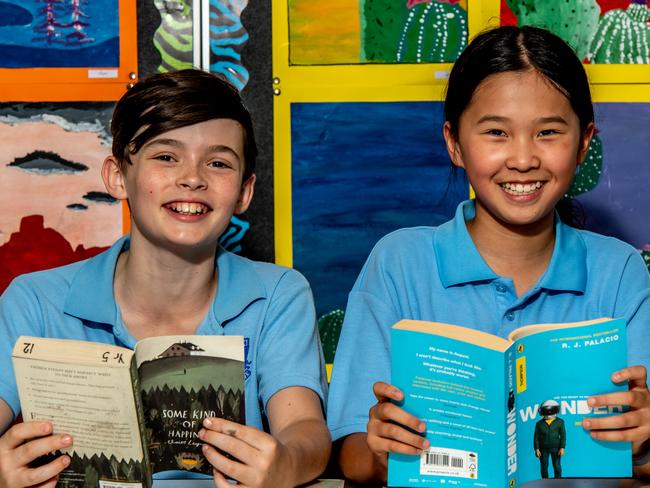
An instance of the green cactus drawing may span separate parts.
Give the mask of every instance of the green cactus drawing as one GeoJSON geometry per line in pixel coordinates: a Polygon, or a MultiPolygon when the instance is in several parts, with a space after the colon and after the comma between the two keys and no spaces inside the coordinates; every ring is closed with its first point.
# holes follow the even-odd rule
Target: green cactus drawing
{"type": "Polygon", "coordinates": [[[325,314],[318,319],[318,327],[326,363],[332,363],[333,361],[341,330],[344,318],[344,310],[336,309],[325,314]]]}
{"type": "Polygon", "coordinates": [[[569,197],[574,197],[592,190],[596,187],[599,181],[602,171],[603,154],[602,149],[602,142],[596,134],[592,139],[587,154],[583,163],[579,166],[578,171],[571,186],[565,195],[569,197]]]}
{"type": "Polygon", "coordinates": [[[600,20],[598,28],[590,45],[590,49],[587,58],[590,62],[607,64],[611,63],[618,64],[644,64],[650,62],[650,27],[648,23],[650,16],[650,10],[644,0],[633,0],[626,10],[614,9],[607,12],[600,20]]]}
{"type": "Polygon", "coordinates": [[[507,0],[507,4],[518,19],[518,25],[532,25],[550,30],[560,37],[572,47],[580,59],[585,59],[588,55],[590,43],[598,28],[600,8],[595,0],[568,0],[562,1],[550,0],[507,0]]]}
{"type": "Polygon", "coordinates": [[[422,3],[414,5],[410,10],[397,46],[396,58],[397,62],[434,62],[439,63],[455,61],[467,44],[467,14],[460,6],[432,1],[431,3],[422,3]]]}
{"type": "Polygon", "coordinates": [[[398,2],[394,0],[361,0],[361,61],[387,63],[396,62],[408,63],[429,62],[454,62],[467,43],[467,13],[457,4],[453,5],[434,0],[413,5],[408,9],[406,0],[398,2]]]}

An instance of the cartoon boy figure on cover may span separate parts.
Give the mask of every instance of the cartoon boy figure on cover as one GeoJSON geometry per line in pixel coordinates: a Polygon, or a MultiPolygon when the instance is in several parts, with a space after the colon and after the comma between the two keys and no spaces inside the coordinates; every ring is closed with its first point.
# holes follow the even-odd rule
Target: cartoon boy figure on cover
{"type": "Polygon", "coordinates": [[[133,347],[140,338],[164,335],[241,335],[248,338],[249,377],[245,381],[246,426],[218,418],[206,418],[198,435],[204,444],[203,453],[213,467],[214,485],[223,488],[230,486],[227,477],[249,487],[290,487],[310,481],[322,472],[329,456],[330,438],[322,413],[326,392],[324,365],[317,332],[312,295],[306,280],[294,270],[235,256],[217,245],[232,216],[247,210],[254,192],[256,148],[252,122],[238,92],[219,77],[197,70],[185,70],[152,76],[137,83],[117,102],[112,119],[113,148],[103,165],[102,176],[109,194],[130,204],[131,233],[115,243],[110,249],[87,261],[15,278],[0,300],[0,487],[55,486],[57,474],[71,462],[66,454],[36,468],[30,463],[40,456],[74,444],[74,439],[65,434],[51,435],[54,427],[46,421],[11,424],[20,411],[10,354],[18,335],[79,339],[133,347]]]}
{"type": "Polygon", "coordinates": [[[588,81],[582,64],[565,41],[545,30],[531,27],[503,27],[484,32],[473,39],[451,69],[445,103],[444,137],[452,165],[464,169],[477,197],[460,204],[454,218],[441,226],[400,229],[377,242],[350,293],[330,385],[327,420],[337,446],[339,463],[345,476],[359,482],[386,481],[388,452],[418,455],[430,444],[421,434],[428,426],[398,405],[404,393],[390,384],[390,327],[402,319],[424,320],[461,325],[504,337],[517,327],[538,323],[575,322],[603,317],[624,317],[627,327],[629,367],[611,374],[613,383],[628,382],[629,391],[590,397],[589,406],[628,405],[630,411],[605,418],[588,418],[582,423],[594,439],[609,441],[632,441],[636,476],[650,476],[650,459],[643,459],[650,435],[650,395],[646,383],[650,352],[646,345],[650,329],[650,277],[639,252],[621,241],[570,227],[560,219],[555,207],[566,193],[594,135],[594,116],[588,81]]]}

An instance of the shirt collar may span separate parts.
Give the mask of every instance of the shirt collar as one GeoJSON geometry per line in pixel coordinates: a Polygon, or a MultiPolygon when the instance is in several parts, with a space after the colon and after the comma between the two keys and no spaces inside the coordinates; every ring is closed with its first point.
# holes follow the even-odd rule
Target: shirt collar
{"type": "Polygon", "coordinates": [[[434,250],[439,274],[442,284],[446,288],[452,286],[471,282],[492,280],[498,278],[497,274],[488,266],[476,248],[466,227],[466,221],[471,220],[475,217],[475,207],[474,200],[468,200],[461,203],[457,208],[454,218],[438,227],[434,239],[434,250]]]}
{"type": "MultiPolygon", "coordinates": [[[[119,255],[129,247],[130,240],[128,235],[121,238],[106,251],[86,261],[81,267],[73,279],[64,306],[64,313],[89,321],[115,326],[118,321],[118,308],[114,298],[113,284],[115,268],[119,255]]],[[[216,319],[220,324],[239,315],[252,302],[268,295],[251,261],[231,253],[219,247],[217,254],[218,280],[217,296],[213,303],[213,312],[216,319]]]]}
{"type": "MultiPolygon", "coordinates": [[[[458,205],[454,218],[439,227],[434,237],[434,250],[440,278],[444,287],[448,287],[473,282],[494,280],[500,278],[486,263],[476,248],[466,227],[466,221],[475,218],[475,200],[468,200],[458,205]]],[[[556,212],[555,219],[556,238],[552,258],[546,271],[540,280],[538,287],[552,290],[584,292],[586,288],[587,275],[586,256],[586,246],[578,231],[562,223],[556,212]]]]}

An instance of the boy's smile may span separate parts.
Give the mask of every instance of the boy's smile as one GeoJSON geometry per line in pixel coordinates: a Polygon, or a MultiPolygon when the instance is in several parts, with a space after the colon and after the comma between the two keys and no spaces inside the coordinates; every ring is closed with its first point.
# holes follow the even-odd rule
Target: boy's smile
{"type": "Polygon", "coordinates": [[[252,195],[255,178],[251,177],[247,182],[242,182],[245,164],[244,157],[243,129],[239,123],[230,119],[214,119],[169,131],[159,135],[146,142],[140,150],[130,158],[132,162],[120,176],[124,190],[116,196],[128,199],[131,212],[133,242],[144,236],[144,242],[154,243],[154,247],[175,250],[186,249],[193,253],[203,250],[214,251],[220,235],[226,228],[233,214],[245,211],[252,195]]]}
{"type": "Polygon", "coordinates": [[[534,71],[507,72],[489,76],[476,89],[469,104],[459,119],[458,141],[452,137],[449,127],[444,127],[448,148],[454,164],[464,168],[475,191],[477,200],[477,213],[486,212],[501,224],[518,226],[539,223],[545,219],[552,219],[555,206],[569,188],[577,166],[585,156],[593,130],[592,125],[582,134],[578,119],[568,99],[548,81],[534,71]]]}

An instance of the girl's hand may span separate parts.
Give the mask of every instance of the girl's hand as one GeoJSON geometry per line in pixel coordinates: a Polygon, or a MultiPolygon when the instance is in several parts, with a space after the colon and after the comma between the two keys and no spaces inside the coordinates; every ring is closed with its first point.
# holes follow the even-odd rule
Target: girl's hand
{"type": "Polygon", "coordinates": [[[383,465],[387,463],[387,452],[417,455],[430,446],[428,440],[414,432],[425,432],[426,428],[425,424],[417,418],[395,405],[391,400],[399,401],[403,400],[403,393],[395,387],[383,382],[376,382],[373,386],[373,390],[378,402],[369,410],[369,421],[367,427],[367,443],[374,455],[382,460],[383,465]]]}
{"type": "Polygon", "coordinates": [[[72,438],[68,435],[52,435],[53,429],[49,422],[25,422],[13,425],[0,439],[0,488],[22,488],[36,485],[40,488],[54,488],[57,482],[58,474],[70,465],[70,458],[65,454],[44,465],[36,468],[30,468],[30,464],[39,457],[72,445],[72,438]]]}
{"type": "Polygon", "coordinates": [[[272,436],[253,427],[243,425],[220,418],[206,418],[203,423],[203,428],[199,433],[199,438],[206,443],[203,447],[204,454],[213,467],[215,487],[220,488],[229,488],[233,486],[227,481],[226,477],[236,480],[239,486],[247,488],[293,488],[292,480],[295,469],[287,448],[272,436]],[[232,456],[236,459],[231,459],[218,452],[216,447],[232,456]]]}
{"type": "Polygon", "coordinates": [[[588,430],[594,439],[608,441],[632,441],[632,454],[637,454],[644,442],[650,438],[650,392],[647,385],[647,372],[645,366],[632,366],[616,372],[612,375],[612,381],[616,383],[628,381],[628,391],[594,396],[588,399],[588,406],[593,407],[626,405],[631,408],[628,412],[603,418],[590,418],[583,420],[583,427],[588,430]]]}

